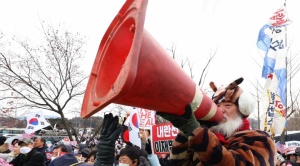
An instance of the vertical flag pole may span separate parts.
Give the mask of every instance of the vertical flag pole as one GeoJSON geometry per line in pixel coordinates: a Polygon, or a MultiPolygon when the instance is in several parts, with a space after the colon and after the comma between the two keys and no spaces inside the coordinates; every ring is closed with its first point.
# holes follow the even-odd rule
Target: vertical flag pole
{"type": "MultiPolygon", "coordinates": [[[[282,135],[281,143],[285,144],[285,142],[287,138],[287,114],[288,116],[287,112],[288,114],[287,109],[287,87],[286,85],[285,90],[286,97],[285,100],[285,104],[286,102],[285,106],[286,118],[285,116],[286,120],[285,125],[282,135]]],[[[287,85],[287,68],[288,70],[287,65],[287,61],[288,49],[287,49],[286,50],[285,62],[286,68],[286,76],[285,80],[286,82],[285,84],[287,85]]],[[[287,30],[287,26],[285,26],[285,47],[287,48],[287,30]]],[[[285,0],[284,6],[286,9],[286,0],[285,0]]]]}
{"type": "MultiPolygon", "coordinates": [[[[285,142],[287,139],[287,114],[288,116],[287,107],[287,86],[286,86],[284,90],[285,90],[285,96],[286,94],[285,102],[285,106],[284,104],[285,110],[285,123],[284,130],[283,130],[281,135],[280,138],[280,142],[281,144],[285,144],[285,142]]],[[[287,59],[288,49],[286,49],[285,55],[286,53],[285,60],[285,65],[286,69],[285,78],[285,84],[287,85],[287,68],[288,70],[287,65],[287,59]]],[[[284,47],[287,48],[287,26],[285,26],[285,40],[284,47]]],[[[286,0],[285,0],[284,5],[285,9],[286,7],[286,0]]]]}
{"type": "Polygon", "coordinates": [[[274,137],[276,133],[281,134],[281,142],[285,142],[284,137],[286,129],[287,123],[287,89],[286,85],[287,81],[287,50],[282,50],[287,48],[287,34],[286,30],[289,23],[286,12],[286,0],[285,0],[284,7],[279,8],[270,18],[269,23],[265,25],[261,28],[257,42],[257,47],[262,50],[266,52],[262,74],[262,77],[266,78],[267,80],[265,87],[266,95],[262,101],[266,101],[264,107],[266,110],[264,121],[264,131],[270,132],[274,137]],[[286,31],[283,33],[284,29],[286,31]]]}

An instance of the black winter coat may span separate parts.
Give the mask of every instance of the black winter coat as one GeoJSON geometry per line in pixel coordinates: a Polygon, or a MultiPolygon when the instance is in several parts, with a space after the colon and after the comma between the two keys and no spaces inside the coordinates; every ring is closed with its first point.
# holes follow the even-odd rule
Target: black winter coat
{"type": "Polygon", "coordinates": [[[9,164],[13,164],[13,166],[45,166],[45,162],[43,154],[34,149],[32,149],[29,153],[25,155],[23,154],[19,154],[16,158],[12,160],[9,164]]]}

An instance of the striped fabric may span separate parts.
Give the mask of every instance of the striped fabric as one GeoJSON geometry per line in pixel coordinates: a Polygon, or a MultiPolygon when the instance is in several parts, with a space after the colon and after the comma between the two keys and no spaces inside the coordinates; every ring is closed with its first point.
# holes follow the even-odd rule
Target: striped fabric
{"type": "Polygon", "coordinates": [[[194,165],[201,166],[201,165],[208,166],[212,165],[223,166],[271,166],[275,165],[276,155],[276,145],[266,132],[258,130],[247,130],[234,133],[228,140],[228,145],[221,145],[215,134],[211,132],[208,128],[203,128],[199,127],[192,133],[188,140],[183,135],[179,134],[175,140],[174,140],[170,157],[172,161],[173,165],[186,165],[190,166],[194,165]]]}

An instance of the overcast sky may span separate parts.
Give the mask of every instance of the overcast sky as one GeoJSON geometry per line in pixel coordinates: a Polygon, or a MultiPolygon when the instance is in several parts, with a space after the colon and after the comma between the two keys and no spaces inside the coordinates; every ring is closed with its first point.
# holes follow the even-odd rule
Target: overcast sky
{"type": "MultiPolygon", "coordinates": [[[[261,77],[261,67],[264,54],[260,54],[256,46],[256,42],[259,30],[263,25],[267,23],[268,19],[284,2],[283,0],[228,0],[224,1],[216,0],[189,0],[185,1],[179,0],[152,0],[148,2],[144,28],[165,48],[171,48],[172,44],[175,44],[179,55],[188,57],[194,64],[195,82],[198,83],[200,75],[204,66],[207,62],[210,54],[217,50],[217,54],[213,60],[209,69],[204,88],[207,88],[210,81],[214,81],[218,85],[227,84],[239,77],[244,77],[246,81],[241,86],[247,89],[252,89],[250,82],[254,82],[258,79],[262,84],[264,81],[261,77]]],[[[81,34],[87,36],[87,53],[83,68],[89,74],[102,37],[114,17],[122,6],[125,0],[54,0],[50,1],[32,0],[20,1],[22,0],[11,0],[2,2],[0,13],[0,31],[6,34],[24,36],[34,39],[37,36],[41,36],[40,30],[40,19],[55,25],[59,23],[63,23],[73,31],[81,34]]],[[[291,55],[300,50],[296,43],[299,45],[300,33],[300,17],[299,13],[300,5],[300,0],[287,0],[287,9],[289,17],[293,22],[288,28],[288,36],[289,44],[292,40],[293,42],[291,55]]]]}

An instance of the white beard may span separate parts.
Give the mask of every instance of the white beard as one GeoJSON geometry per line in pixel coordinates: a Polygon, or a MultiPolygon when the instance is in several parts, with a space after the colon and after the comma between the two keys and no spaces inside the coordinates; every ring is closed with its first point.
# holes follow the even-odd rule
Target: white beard
{"type": "Polygon", "coordinates": [[[224,117],[225,116],[227,120],[225,123],[221,123],[216,126],[211,127],[211,131],[215,133],[219,133],[224,135],[225,137],[226,138],[230,136],[242,126],[243,122],[241,115],[237,115],[237,117],[233,119],[229,118],[225,113],[224,117]]]}

